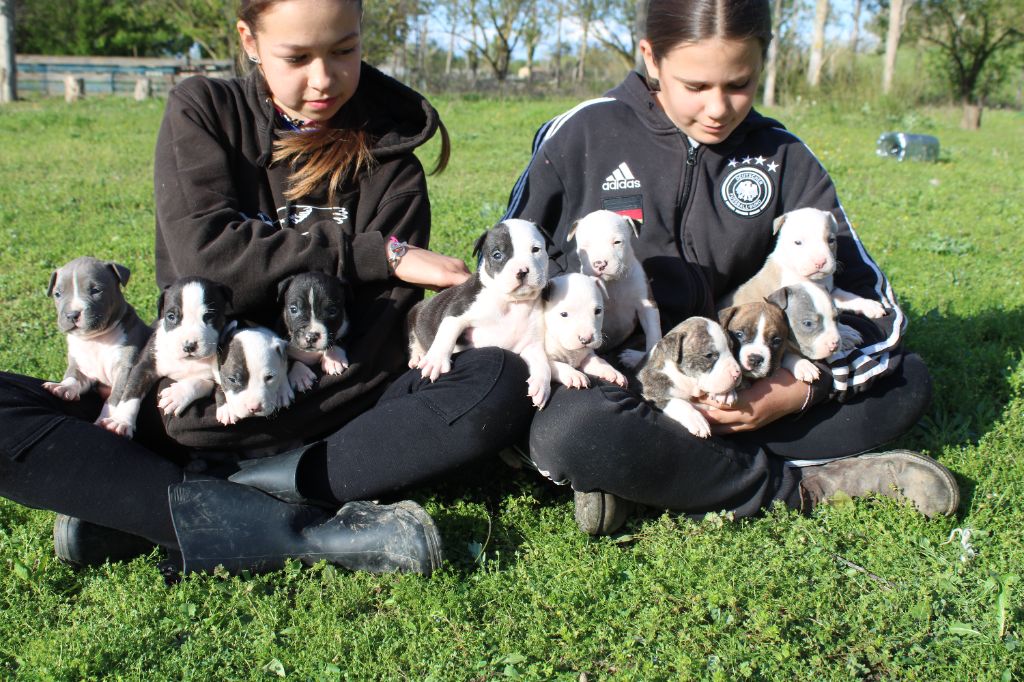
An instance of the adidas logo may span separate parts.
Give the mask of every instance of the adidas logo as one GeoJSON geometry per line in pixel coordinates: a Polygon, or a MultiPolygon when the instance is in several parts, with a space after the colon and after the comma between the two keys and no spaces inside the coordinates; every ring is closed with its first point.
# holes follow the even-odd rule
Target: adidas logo
{"type": "Polygon", "coordinates": [[[622,162],[611,175],[608,176],[602,186],[602,190],[606,191],[626,189],[639,189],[641,185],[640,181],[635,178],[626,163],[622,162]]]}

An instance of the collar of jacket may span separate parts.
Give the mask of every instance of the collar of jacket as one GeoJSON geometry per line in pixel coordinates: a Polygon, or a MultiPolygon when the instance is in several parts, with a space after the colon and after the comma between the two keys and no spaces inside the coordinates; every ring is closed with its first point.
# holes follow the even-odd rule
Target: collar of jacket
{"type": "MultiPolygon", "coordinates": [[[[373,140],[371,152],[378,161],[408,153],[425,143],[436,133],[441,120],[438,113],[422,95],[363,61],[361,68],[359,85],[355,94],[331,120],[344,119],[367,128],[373,140]]],[[[260,152],[257,162],[261,167],[269,167],[273,153],[273,144],[278,129],[273,102],[265,81],[258,69],[253,69],[245,78],[245,93],[251,109],[254,113],[260,152]]]]}
{"type": "MultiPolygon", "coordinates": [[[[646,80],[640,72],[632,71],[622,83],[609,91],[607,95],[625,103],[633,110],[644,125],[655,134],[664,135],[677,135],[681,132],[665,113],[657,101],[652,91],[648,88],[646,80]]],[[[726,140],[716,145],[707,145],[723,154],[740,145],[750,133],[756,130],[773,127],[784,128],[781,123],[773,119],[765,117],[751,109],[747,116],[726,140]]]]}

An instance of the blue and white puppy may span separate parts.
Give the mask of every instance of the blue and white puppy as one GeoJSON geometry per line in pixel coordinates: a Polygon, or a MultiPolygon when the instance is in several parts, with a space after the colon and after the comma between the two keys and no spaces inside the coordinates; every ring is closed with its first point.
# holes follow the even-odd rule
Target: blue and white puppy
{"type": "Polygon", "coordinates": [[[282,303],[282,317],[288,343],[288,356],[295,360],[288,375],[291,388],[298,392],[306,391],[314,385],[318,377],[310,367],[318,364],[326,375],[339,375],[349,367],[348,357],[340,342],[349,329],[349,321],[345,307],[348,296],[348,285],[339,277],[310,271],[287,278],[278,285],[279,298],[282,303]]]}
{"type": "Polygon", "coordinates": [[[288,380],[288,343],[269,329],[262,327],[239,329],[232,328],[233,323],[229,323],[229,328],[221,342],[214,374],[216,385],[216,418],[221,424],[228,425],[250,417],[266,417],[291,404],[295,396],[288,380]]]}
{"type": "Polygon", "coordinates": [[[121,401],[110,406],[110,415],[99,422],[107,429],[130,438],[133,434],[141,401],[158,380],[166,376],[175,381],[159,393],[158,406],[164,413],[180,416],[193,401],[213,393],[218,344],[227,323],[226,312],[231,300],[231,292],[226,286],[200,277],[186,277],[177,280],[161,293],[158,304],[159,316],[154,325],[154,330],[129,376],[121,401]]]}
{"type": "Polygon", "coordinates": [[[56,306],[58,327],[67,337],[67,368],[61,382],[45,382],[42,387],[63,400],[74,401],[100,384],[111,389],[108,401],[101,412],[100,419],[107,415],[109,402],[117,402],[124,390],[130,371],[151,332],[138,316],[134,308],[125,300],[122,289],[129,282],[130,270],[121,264],[89,257],[79,257],[52,272],[46,294],[52,297],[56,306]]]}
{"type": "Polygon", "coordinates": [[[408,319],[410,338],[410,367],[419,368],[423,377],[433,381],[450,370],[452,353],[465,348],[495,346],[516,352],[525,360],[529,368],[528,395],[539,409],[545,405],[550,395],[551,370],[544,349],[543,303],[539,297],[548,281],[548,260],[545,237],[535,223],[518,219],[510,219],[498,223],[482,235],[475,244],[473,254],[482,258],[479,268],[469,279],[417,304],[410,312],[408,319]]]}

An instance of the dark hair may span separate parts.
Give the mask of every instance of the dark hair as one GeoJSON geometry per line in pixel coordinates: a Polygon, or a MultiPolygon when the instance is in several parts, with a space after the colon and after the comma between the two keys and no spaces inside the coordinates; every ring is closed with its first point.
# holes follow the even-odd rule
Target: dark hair
{"type": "Polygon", "coordinates": [[[742,40],[755,39],[759,41],[764,57],[772,39],[771,10],[769,0],[649,0],[645,29],[647,39],[650,43],[655,62],[660,62],[665,55],[682,44],[692,43],[711,38],[742,40]]]}
{"type": "MultiPolygon", "coordinates": [[[[283,134],[274,144],[273,163],[281,162],[294,164],[295,168],[289,177],[285,198],[292,200],[299,199],[314,190],[324,179],[328,178],[328,200],[332,202],[339,188],[346,180],[355,178],[372,168],[375,162],[371,149],[372,143],[371,135],[364,129],[359,121],[346,121],[343,112],[341,116],[335,116],[328,125],[323,125],[313,130],[283,134]]],[[[287,0],[241,0],[237,12],[238,19],[247,23],[254,36],[258,33],[260,16],[273,5],[287,0]]],[[[447,165],[450,154],[450,140],[445,126],[439,123],[441,138],[441,149],[432,174],[440,173],[447,165]]],[[[357,3],[362,10],[362,0],[344,0],[357,3]]]]}

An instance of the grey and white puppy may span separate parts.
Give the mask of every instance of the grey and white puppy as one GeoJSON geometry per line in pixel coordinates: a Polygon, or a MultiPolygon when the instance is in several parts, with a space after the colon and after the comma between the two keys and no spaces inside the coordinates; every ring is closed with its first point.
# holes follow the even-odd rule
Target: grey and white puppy
{"type": "Polygon", "coordinates": [[[697,400],[708,400],[724,405],[732,405],[736,398],[735,390],[742,376],[740,367],[732,354],[728,337],[718,323],[704,317],[691,317],[679,324],[667,333],[647,356],[638,375],[642,395],[670,418],[680,423],[695,436],[705,438],[711,435],[710,423],[692,401],[697,400]]]}
{"type": "Polygon", "coordinates": [[[348,287],[339,277],[317,272],[308,272],[287,278],[278,284],[279,299],[282,303],[282,317],[288,344],[288,356],[294,360],[288,375],[292,390],[304,392],[313,386],[318,378],[310,366],[319,365],[325,375],[339,375],[349,367],[348,356],[340,343],[350,327],[346,307],[348,287]]]}
{"type": "Polygon", "coordinates": [[[153,332],[132,369],[123,395],[117,404],[111,403],[110,416],[98,422],[110,431],[129,437],[133,435],[141,401],[157,381],[165,376],[175,381],[159,393],[158,406],[166,414],[181,415],[188,406],[198,398],[210,395],[215,390],[214,373],[216,368],[218,343],[227,323],[226,312],[231,300],[231,290],[224,285],[199,277],[186,277],[177,280],[161,293],[158,304],[159,314],[153,332]]]}
{"type": "Polygon", "coordinates": [[[122,287],[127,285],[130,275],[129,269],[121,264],[81,256],[69,262],[51,273],[47,295],[52,297],[56,306],[58,328],[66,335],[68,365],[61,382],[44,382],[43,387],[61,399],[73,401],[99,385],[110,387],[110,395],[99,418],[107,416],[108,405],[117,402],[124,390],[129,373],[150,334],[150,328],[143,323],[132,306],[124,298],[122,287]]]}
{"type": "Polygon", "coordinates": [[[602,330],[606,301],[599,280],[581,273],[568,273],[551,278],[542,295],[544,305],[545,349],[551,365],[553,380],[572,388],[587,388],[590,384],[588,374],[625,387],[628,382],[623,374],[595,353],[602,343],[602,330]]]}
{"type": "Polygon", "coordinates": [[[482,257],[481,265],[469,279],[417,304],[408,315],[410,343],[410,367],[421,369],[422,376],[433,381],[450,369],[451,356],[454,351],[472,347],[497,346],[517,353],[526,361],[529,371],[528,394],[537,408],[543,407],[550,395],[551,370],[544,349],[543,304],[540,295],[548,281],[548,260],[545,237],[535,223],[518,219],[510,219],[498,223],[483,234],[475,244],[473,254],[482,257]]]}
{"type": "MultiPolygon", "coordinates": [[[[631,240],[638,236],[636,225],[631,219],[608,210],[597,210],[586,215],[575,223],[568,234],[568,239],[575,239],[582,273],[599,278],[604,285],[607,295],[604,323],[605,347],[616,348],[629,337],[639,323],[645,335],[645,351],[649,352],[661,337],[660,315],[653,298],[645,271],[635,255],[631,240]]],[[[642,357],[642,353],[624,353],[622,360],[634,367],[642,357]]]]}
{"type": "Polygon", "coordinates": [[[837,311],[832,298],[822,286],[808,282],[800,282],[773,293],[769,299],[784,311],[790,327],[788,347],[781,364],[799,380],[809,384],[820,377],[820,369],[810,360],[825,360],[839,349],[841,342],[837,311]]]}
{"type": "Polygon", "coordinates": [[[216,418],[221,424],[229,425],[250,417],[266,417],[291,404],[295,396],[288,380],[288,343],[269,329],[260,327],[242,329],[231,329],[222,339],[214,372],[216,406],[216,418]]]}

